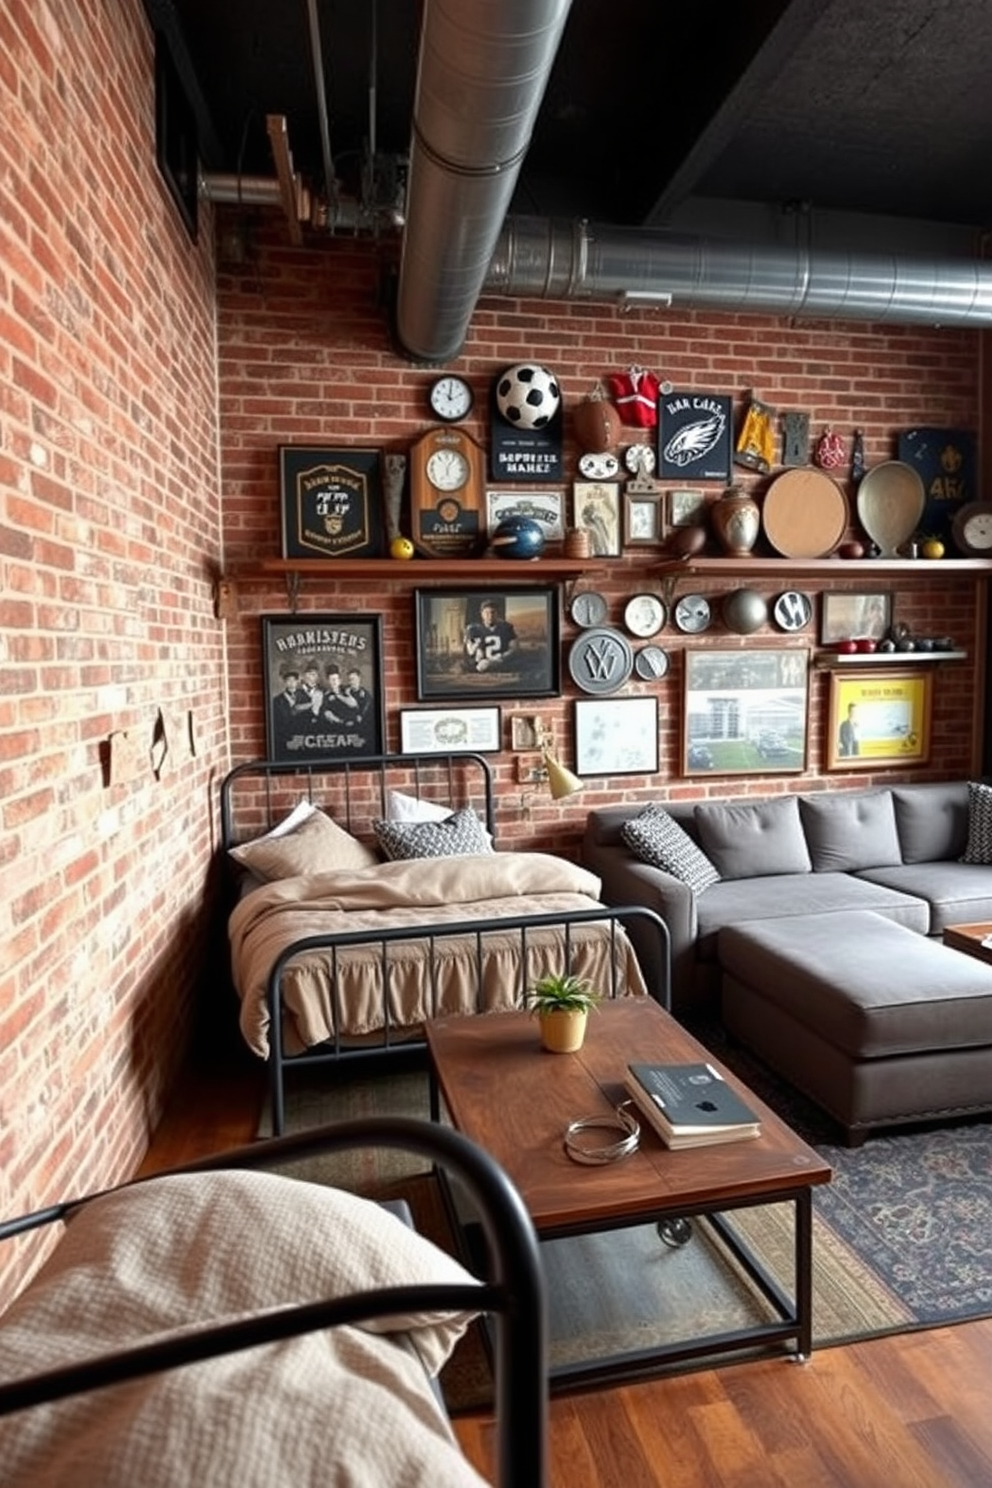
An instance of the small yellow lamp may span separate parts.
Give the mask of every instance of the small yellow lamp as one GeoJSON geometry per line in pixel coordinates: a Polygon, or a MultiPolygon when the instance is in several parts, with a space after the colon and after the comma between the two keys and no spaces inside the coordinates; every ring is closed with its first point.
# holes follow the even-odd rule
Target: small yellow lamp
{"type": "Polygon", "coordinates": [[[584,790],[584,781],[560,763],[553,752],[553,733],[547,729],[540,717],[534,717],[531,722],[537,744],[541,752],[542,766],[545,773],[550,794],[554,800],[561,800],[584,790]]]}

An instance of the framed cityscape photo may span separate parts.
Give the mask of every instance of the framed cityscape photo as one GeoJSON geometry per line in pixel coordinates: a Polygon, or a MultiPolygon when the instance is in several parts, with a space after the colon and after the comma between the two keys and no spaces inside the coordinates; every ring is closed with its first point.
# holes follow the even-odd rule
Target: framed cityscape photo
{"type": "Polygon", "coordinates": [[[418,697],[422,700],[440,698],[484,699],[558,696],[560,692],[559,592],[557,586],[531,586],[502,589],[423,589],[415,592],[418,697]]]}
{"type": "Polygon", "coordinates": [[[268,760],[297,762],[346,760],[384,753],[384,695],[380,615],[309,614],[262,617],[262,650],[267,752],[268,760]]]}
{"type": "Polygon", "coordinates": [[[803,648],[731,650],[703,649],[686,651],[682,770],[686,776],[719,774],[798,773],[806,768],[809,711],[807,707],[809,651],[803,648]]]}

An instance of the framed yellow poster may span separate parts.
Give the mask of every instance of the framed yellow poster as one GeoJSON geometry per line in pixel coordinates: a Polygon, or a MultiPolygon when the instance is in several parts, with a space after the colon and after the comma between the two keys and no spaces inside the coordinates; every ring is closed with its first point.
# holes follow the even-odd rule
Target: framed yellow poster
{"type": "Polygon", "coordinates": [[[929,760],[933,672],[907,668],[902,670],[860,672],[855,676],[837,670],[830,674],[829,711],[825,752],[827,770],[871,769],[878,766],[921,765],[929,760]]]}

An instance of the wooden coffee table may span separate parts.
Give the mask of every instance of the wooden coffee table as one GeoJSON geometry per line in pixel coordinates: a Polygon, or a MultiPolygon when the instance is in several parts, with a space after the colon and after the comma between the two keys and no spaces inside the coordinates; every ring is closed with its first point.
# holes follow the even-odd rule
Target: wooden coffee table
{"type": "MultiPolygon", "coordinates": [[[[812,1188],[831,1180],[830,1166],[652,999],[638,997],[603,1003],[590,1017],[584,1047],[577,1054],[549,1054],[541,1050],[537,1022],[528,1012],[450,1017],[427,1023],[427,1039],[434,1076],[454,1126],[490,1152],[515,1181],[542,1241],[704,1214],[770,1305],[775,1317],[721,1334],[660,1344],[656,1349],[557,1366],[550,1375],[552,1389],[647,1376],[665,1365],[737,1350],[787,1346],[804,1359],[812,1349],[812,1188]],[[611,1112],[625,1097],[622,1074],[630,1059],[659,1062],[710,1060],[742,1095],[762,1121],[759,1138],[672,1152],[643,1123],[640,1149],[617,1163],[598,1166],[577,1165],[566,1153],[562,1138],[570,1121],[611,1112]],[[794,1289],[786,1294],[723,1216],[731,1210],[785,1202],[794,1205],[794,1289]]],[[[589,1132],[589,1140],[611,1141],[610,1133],[589,1132]]]]}
{"type": "Polygon", "coordinates": [[[979,923],[959,924],[945,927],[942,936],[943,944],[970,955],[992,965],[992,945],[983,945],[983,940],[987,937],[992,937],[992,922],[977,922],[979,923]]]}

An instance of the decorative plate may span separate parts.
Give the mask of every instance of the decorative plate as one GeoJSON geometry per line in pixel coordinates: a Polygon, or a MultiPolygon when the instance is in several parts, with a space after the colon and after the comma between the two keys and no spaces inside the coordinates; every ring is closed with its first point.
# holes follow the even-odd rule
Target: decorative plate
{"type": "Polygon", "coordinates": [[[773,609],[773,618],[781,630],[788,632],[797,632],[805,628],[811,621],[813,610],[813,604],[809,595],[795,591],[787,591],[777,597],[773,609]]]}
{"type": "Polygon", "coordinates": [[[659,597],[651,593],[641,593],[634,596],[627,602],[624,612],[624,624],[630,633],[639,638],[646,638],[654,635],[663,628],[667,618],[666,606],[659,597]]]}
{"type": "Polygon", "coordinates": [[[609,480],[617,476],[619,472],[619,462],[616,456],[610,452],[593,452],[582,453],[578,461],[578,468],[580,473],[585,479],[596,480],[609,480]]]}
{"type": "Polygon", "coordinates": [[[682,597],[676,602],[673,613],[675,623],[680,630],[688,634],[699,634],[709,627],[712,617],[710,604],[704,595],[690,594],[682,597]]]}
{"type": "Polygon", "coordinates": [[[582,590],[573,595],[569,611],[570,617],[575,624],[583,628],[602,625],[608,615],[608,602],[602,594],[592,591],[582,590]]]}
{"type": "Polygon", "coordinates": [[[660,680],[666,676],[670,666],[670,660],[667,652],[662,648],[656,645],[648,645],[640,648],[636,653],[634,661],[634,669],[637,676],[644,680],[660,680]]]}
{"type": "Polygon", "coordinates": [[[618,631],[605,627],[584,631],[572,644],[568,659],[568,668],[573,681],[584,692],[597,695],[606,695],[616,691],[628,680],[633,669],[633,651],[625,636],[618,631]]]}
{"type": "Polygon", "coordinates": [[[627,447],[624,453],[624,463],[627,470],[632,476],[649,476],[653,473],[656,461],[655,452],[651,445],[644,443],[636,443],[627,447]]]}
{"type": "Polygon", "coordinates": [[[851,518],[845,493],[835,480],[821,471],[808,467],[789,470],[772,481],[764,497],[762,507],[762,524],[767,541],[782,557],[815,558],[829,556],[843,540],[851,518]]]}

